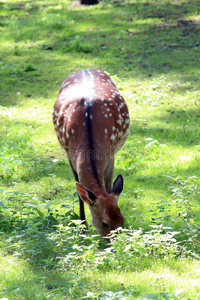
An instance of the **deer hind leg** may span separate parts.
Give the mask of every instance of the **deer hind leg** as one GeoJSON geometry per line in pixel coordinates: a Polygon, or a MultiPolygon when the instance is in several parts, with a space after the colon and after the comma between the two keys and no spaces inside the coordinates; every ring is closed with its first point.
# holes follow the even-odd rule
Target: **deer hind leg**
{"type": "MultiPolygon", "coordinates": [[[[86,220],[85,214],[84,203],[80,197],[79,196],[78,194],[79,202],[79,213],[80,219],[82,222],[82,224],[84,224],[86,228],[87,231],[88,229],[88,224],[86,220]]],[[[74,170],[72,165],[70,161],[69,160],[70,164],[70,165],[74,175],[75,181],[79,182],[78,175],[76,171],[74,170]]]]}
{"type": "Polygon", "coordinates": [[[104,172],[104,178],[105,186],[107,193],[111,193],[112,189],[113,174],[114,172],[114,157],[110,158],[109,162],[104,172]]]}

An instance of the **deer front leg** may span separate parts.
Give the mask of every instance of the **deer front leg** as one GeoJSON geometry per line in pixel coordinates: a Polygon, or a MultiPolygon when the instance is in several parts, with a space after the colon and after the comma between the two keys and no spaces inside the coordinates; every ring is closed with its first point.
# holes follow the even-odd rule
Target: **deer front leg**
{"type": "MultiPolygon", "coordinates": [[[[82,222],[82,224],[84,224],[86,228],[87,231],[88,229],[88,224],[86,220],[85,214],[84,203],[78,194],[79,202],[79,213],[80,219],[82,222]]],[[[72,164],[69,159],[70,165],[74,175],[75,181],[79,182],[78,175],[77,173],[73,168],[72,164]]]]}
{"type": "Polygon", "coordinates": [[[79,201],[79,212],[80,218],[82,222],[82,224],[83,224],[85,225],[87,230],[88,230],[88,226],[85,215],[84,203],[80,197],[78,195],[79,201]]]}
{"type": "Polygon", "coordinates": [[[112,189],[113,174],[114,172],[114,157],[113,157],[111,158],[110,158],[109,162],[105,170],[104,174],[104,178],[105,186],[107,193],[111,193],[112,189]]]}

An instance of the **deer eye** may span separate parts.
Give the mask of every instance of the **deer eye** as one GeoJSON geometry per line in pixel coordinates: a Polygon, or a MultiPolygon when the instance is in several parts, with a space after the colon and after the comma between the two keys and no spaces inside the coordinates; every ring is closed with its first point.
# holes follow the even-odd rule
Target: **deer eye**
{"type": "Polygon", "coordinates": [[[108,224],[104,222],[102,222],[103,228],[104,226],[107,230],[109,228],[108,224]]]}

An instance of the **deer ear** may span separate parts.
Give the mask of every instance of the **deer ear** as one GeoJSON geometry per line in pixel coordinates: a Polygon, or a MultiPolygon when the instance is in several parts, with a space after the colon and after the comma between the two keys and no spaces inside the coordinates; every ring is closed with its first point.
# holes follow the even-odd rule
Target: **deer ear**
{"type": "Polygon", "coordinates": [[[123,189],[123,178],[121,174],[120,175],[119,174],[113,184],[112,193],[119,195],[122,191],[123,189]]]}
{"type": "Polygon", "coordinates": [[[88,205],[92,206],[94,204],[97,197],[93,192],[86,188],[82,185],[80,183],[76,182],[76,186],[78,194],[82,200],[88,204],[88,205]]]}

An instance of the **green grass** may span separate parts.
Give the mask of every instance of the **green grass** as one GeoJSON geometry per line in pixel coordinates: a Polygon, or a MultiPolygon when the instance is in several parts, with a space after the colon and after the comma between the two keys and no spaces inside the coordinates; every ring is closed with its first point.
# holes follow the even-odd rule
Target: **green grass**
{"type": "Polygon", "coordinates": [[[0,298],[17,299],[200,299],[200,276],[199,272],[200,242],[200,168],[199,118],[200,114],[199,54],[200,12],[199,1],[154,0],[146,1],[102,1],[96,6],[81,6],[74,9],[72,1],[29,1],[5,0],[0,2],[0,185],[1,192],[0,209],[0,298]],[[87,207],[90,232],[82,235],[78,220],[78,205],[73,176],[65,154],[58,144],[52,122],[52,109],[63,80],[72,72],[82,68],[99,68],[108,72],[125,98],[129,108],[131,123],[130,136],[122,149],[116,156],[115,175],[123,174],[125,182],[124,190],[118,203],[125,217],[124,231],[108,247],[97,234],[91,223],[91,216],[87,207]]]}

